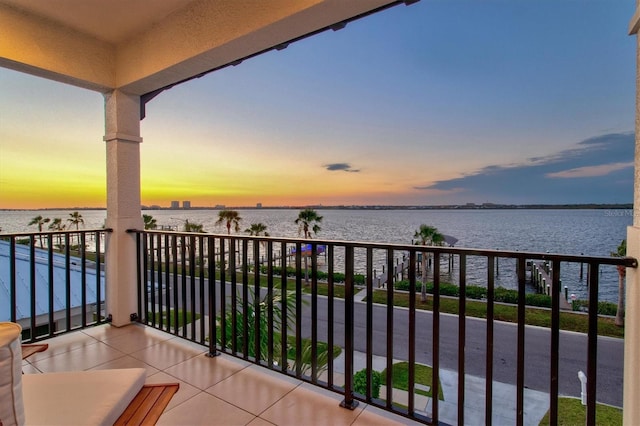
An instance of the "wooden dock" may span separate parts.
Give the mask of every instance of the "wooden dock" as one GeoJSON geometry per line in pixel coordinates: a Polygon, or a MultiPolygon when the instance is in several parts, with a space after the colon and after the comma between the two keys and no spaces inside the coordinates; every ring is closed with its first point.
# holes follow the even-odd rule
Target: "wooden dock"
{"type": "MultiPolygon", "coordinates": [[[[530,270],[531,274],[531,283],[535,286],[538,293],[549,295],[551,295],[552,276],[551,278],[552,271],[549,263],[539,261],[537,262],[531,262],[531,266],[530,270]]],[[[561,282],[557,290],[560,294],[560,310],[572,310],[572,304],[567,299],[566,288],[563,290],[561,282]]]]}
{"type": "MultiPolygon", "coordinates": [[[[405,273],[410,266],[408,258],[404,255],[402,259],[396,259],[396,263],[394,266],[393,272],[394,282],[399,279],[401,280],[404,279],[405,273]]],[[[388,274],[385,270],[384,264],[382,268],[382,272],[379,276],[375,270],[372,284],[378,288],[386,288],[388,276],[388,274]]],[[[394,285],[391,285],[392,290],[394,285]]]]}

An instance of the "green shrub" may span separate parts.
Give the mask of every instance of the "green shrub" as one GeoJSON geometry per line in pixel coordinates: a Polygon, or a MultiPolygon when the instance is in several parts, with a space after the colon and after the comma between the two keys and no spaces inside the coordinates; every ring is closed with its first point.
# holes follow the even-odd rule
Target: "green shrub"
{"type": "Polygon", "coordinates": [[[344,283],[345,281],[345,274],[341,273],[334,273],[333,275],[333,279],[335,283],[344,283]]]}
{"type": "MultiPolygon", "coordinates": [[[[601,315],[615,316],[617,309],[617,304],[611,302],[603,301],[599,301],[598,304],[598,314],[601,315]]],[[[581,311],[588,312],[588,300],[583,300],[578,299],[572,301],[572,305],[573,311],[581,311]]]]}
{"type": "Polygon", "coordinates": [[[407,280],[402,280],[400,281],[396,281],[395,284],[395,289],[397,290],[408,291],[409,289],[409,281],[407,280]]]}
{"type": "MultiPolygon", "coordinates": [[[[453,284],[445,283],[441,283],[440,286],[440,294],[445,296],[458,297],[459,295],[459,287],[453,284]]],[[[428,285],[428,292],[433,293],[433,285],[431,282],[431,287],[430,289],[428,285]]]]}
{"type": "Polygon", "coordinates": [[[480,286],[470,285],[466,287],[466,294],[467,298],[475,299],[478,300],[482,299],[486,299],[487,295],[487,289],[488,288],[480,286]]]}
{"type": "Polygon", "coordinates": [[[604,301],[600,301],[598,304],[598,314],[603,315],[615,316],[616,314],[617,308],[617,304],[610,302],[604,301]]]}
{"type": "MultiPolygon", "coordinates": [[[[354,391],[363,395],[367,395],[367,372],[366,368],[357,372],[354,376],[354,391]]],[[[378,371],[372,370],[371,374],[372,394],[372,398],[379,398],[382,379],[381,375],[378,371]]]]}
{"type": "Polygon", "coordinates": [[[551,308],[552,300],[551,296],[543,294],[538,294],[532,293],[534,294],[526,294],[526,304],[530,306],[543,307],[547,308],[551,308]]]}
{"type": "Polygon", "coordinates": [[[518,290],[507,289],[503,287],[497,287],[494,291],[494,301],[498,302],[516,304],[518,303],[518,290]]]}

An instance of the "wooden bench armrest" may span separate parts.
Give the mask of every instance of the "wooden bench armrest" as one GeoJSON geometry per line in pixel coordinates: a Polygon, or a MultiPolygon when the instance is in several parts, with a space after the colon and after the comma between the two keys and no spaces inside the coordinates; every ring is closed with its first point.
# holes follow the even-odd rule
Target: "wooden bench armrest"
{"type": "Polygon", "coordinates": [[[168,384],[158,384],[144,385],[143,387],[115,423],[115,426],[134,425],[154,425],[160,417],[173,396],[179,390],[179,383],[170,383],[168,384]]]}
{"type": "Polygon", "coordinates": [[[48,344],[23,344],[22,346],[21,344],[22,354],[22,358],[23,360],[36,353],[41,352],[42,352],[48,349],[48,344]]]}

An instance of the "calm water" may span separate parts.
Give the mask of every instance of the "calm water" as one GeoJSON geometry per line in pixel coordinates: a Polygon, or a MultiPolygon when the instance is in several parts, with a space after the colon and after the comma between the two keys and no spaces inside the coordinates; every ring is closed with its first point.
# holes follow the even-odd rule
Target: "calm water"
{"type": "MultiPolygon", "coordinates": [[[[408,244],[421,223],[437,227],[440,232],[459,239],[456,247],[495,249],[609,256],[626,236],[626,227],[632,224],[632,212],[628,210],[318,210],[323,218],[318,238],[327,239],[408,244]]],[[[238,210],[243,220],[241,224],[243,230],[252,223],[263,222],[272,236],[299,237],[298,228],[294,222],[300,210],[262,210],[238,210]]],[[[202,224],[207,232],[226,232],[226,228],[216,225],[218,210],[154,210],[146,212],[156,218],[158,225],[174,226],[181,229],[186,219],[194,223],[202,224]]],[[[36,227],[27,225],[32,218],[39,215],[51,218],[61,217],[65,222],[71,211],[22,211],[0,212],[0,227],[3,232],[36,231],[36,227]]],[[[562,284],[569,287],[569,292],[586,299],[586,283],[579,280],[579,265],[562,264],[562,284]]],[[[617,300],[617,272],[614,267],[605,267],[601,269],[600,284],[600,299],[613,301],[617,300]]],[[[483,284],[486,274],[484,263],[478,259],[469,258],[467,272],[468,282],[472,284],[483,284]]],[[[505,259],[500,261],[500,274],[497,279],[499,285],[511,288],[515,287],[514,264],[505,259]]],[[[104,210],[81,211],[86,228],[99,228],[103,226],[106,214],[104,210]]],[[[382,269],[384,259],[376,259],[380,266],[378,270],[382,269]]],[[[454,270],[450,280],[456,282],[457,278],[454,270]]]]}

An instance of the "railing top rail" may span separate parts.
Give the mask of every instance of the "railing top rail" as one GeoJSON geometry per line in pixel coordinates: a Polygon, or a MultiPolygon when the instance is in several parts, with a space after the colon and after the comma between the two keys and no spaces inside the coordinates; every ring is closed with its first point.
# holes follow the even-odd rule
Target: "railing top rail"
{"type": "Polygon", "coordinates": [[[274,237],[220,234],[216,233],[195,233],[176,231],[150,230],[138,230],[132,229],[127,231],[131,233],[141,233],[183,236],[197,236],[239,240],[262,241],[268,241],[293,244],[300,243],[318,245],[328,245],[348,247],[353,247],[401,251],[415,251],[419,252],[426,251],[433,253],[504,258],[585,263],[594,263],[598,264],[622,266],[634,268],[639,266],[636,258],[628,257],[573,255],[557,253],[547,253],[523,251],[465,248],[438,246],[431,246],[369,242],[361,242],[338,240],[293,238],[283,237],[274,237]]]}

